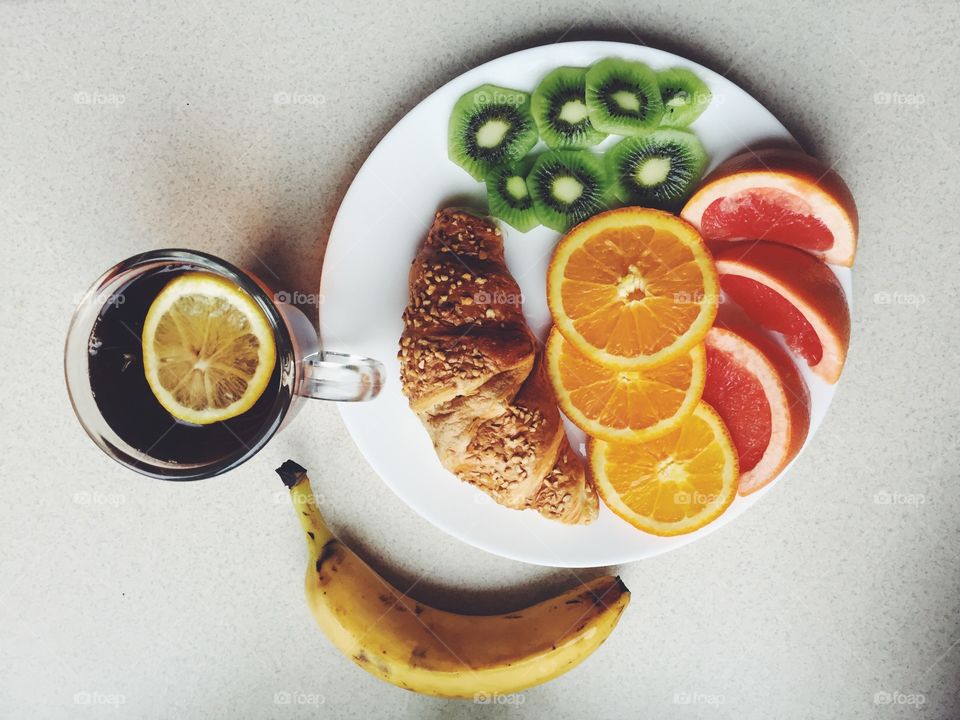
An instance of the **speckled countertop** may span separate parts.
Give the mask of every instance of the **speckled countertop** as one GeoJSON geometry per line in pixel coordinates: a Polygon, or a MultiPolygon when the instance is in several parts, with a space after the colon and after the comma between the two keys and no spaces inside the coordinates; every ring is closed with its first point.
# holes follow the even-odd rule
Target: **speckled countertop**
{"type": "Polygon", "coordinates": [[[0,342],[3,410],[0,422],[0,718],[397,718],[511,716],[566,718],[960,718],[960,422],[956,408],[960,245],[955,218],[960,181],[958,5],[954,2],[805,4],[780,0],[732,4],[680,2],[294,3],[94,3],[16,0],[0,5],[0,342]],[[387,575],[431,603],[474,611],[500,611],[533,602],[571,583],[571,574],[503,560],[452,540],[413,513],[375,476],[346,434],[334,406],[311,402],[294,424],[245,467],[219,479],[184,485],[152,481],[122,470],[94,447],[74,420],[62,381],[62,346],[72,307],[91,281],[118,259],[152,247],[189,246],[218,254],[308,294],[318,286],[326,234],[351,178],[380,137],[427,93],[471,66],[518,48],[586,37],[642,42],[686,55],[732,78],[763,101],[812,152],[836,165],[859,200],[862,245],[855,274],[853,345],[843,383],[815,442],[786,481],[746,516],[703,541],[656,559],[618,568],[635,597],[619,628],[593,658],[556,682],[525,692],[513,705],[497,707],[419,697],[378,682],[341,658],[314,627],[302,599],[303,542],[271,469],[290,456],[313,468],[315,484],[329,499],[329,520],[387,575]],[[283,104],[277,93],[311,94],[324,102],[283,104]]]}

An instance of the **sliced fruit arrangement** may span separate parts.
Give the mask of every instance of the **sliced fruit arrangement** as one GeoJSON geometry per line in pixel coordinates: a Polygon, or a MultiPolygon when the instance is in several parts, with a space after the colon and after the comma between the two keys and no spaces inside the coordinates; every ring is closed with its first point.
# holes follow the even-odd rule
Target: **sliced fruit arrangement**
{"type": "Polygon", "coordinates": [[[527,186],[530,192],[537,216],[544,225],[560,232],[564,232],[589,217],[605,209],[609,202],[611,190],[602,160],[593,154],[582,152],[557,150],[545,153],[537,159],[527,179],[527,186]]]}
{"type": "Polygon", "coordinates": [[[712,95],[706,84],[689,69],[677,67],[659,71],[656,76],[664,109],[661,125],[680,128],[686,127],[702,114],[712,99],[712,95]]]}
{"type": "Polygon", "coordinates": [[[215,423],[240,415],[253,407],[268,385],[276,360],[276,351],[273,333],[265,314],[253,299],[239,287],[218,276],[201,272],[189,272],[178,276],[169,282],[154,299],[147,313],[141,335],[144,369],[147,382],[160,404],[177,419],[199,425],[215,423]]]}
{"type": "Polygon", "coordinates": [[[642,135],[657,127],[663,115],[663,106],[656,75],[645,63],[615,58],[608,58],[595,63],[586,74],[586,102],[591,122],[598,129],[604,132],[622,135],[642,135]]]}
{"type": "Polygon", "coordinates": [[[767,335],[728,306],[721,309],[715,325],[706,336],[706,381],[703,397],[717,412],[726,425],[738,454],[740,474],[739,493],[745,496],[769,484],[799,452],[807,436],[810,422],[810,398],[808,389],[789,355],[767,335]]]}
{"type": "Polygon", "coordinates": [[[579,225],[558,243],[548,270],[548,304],[557,329],[579,351],[595,362],[626,370],[658,367],[686,354],[702,340],[712,324],[717,310],[719,287],[713,261],[695,228],[669,213],[652,209],[629,207],[602,213],[579,225]]]}
{"type": "Polygon", "coordinates": [[[466,93],[455,103],[449,125],[449,157],[479,180],[487,180],[489,212],[522,232],[531,229],[537,222],[560,232],[620,201],[676,212],[688,198],[708,162],[705,151],[692,132],[675,129],[688,126],[705,110],[712,96],[706,84],[687,68],[670,68],[656,72],[644,63],[608,57],[587,68],[565,66],[554,69],[543,78],[532,94],[488,84],[466,93]],[[533,211],[528,214],[519,175],[520,161],[541,139],[553,153],[527,159],[522,165],[540,173],[525,176],[527,190],[534,200],[533,211]],[[611,134],[627,136],[602,161],[587,149],[604,141],[611,134]]]}
{"type": "Polygon", "coordinates": [[[804,359],[816,374],[832,385],[839,379],[845,361],[850,335],[849,309],[843,289],[832,270],[814,257],[796,248],[769,242],[740,242],[721,246],[714,255],[722,289],[755,322],[765,329],[781,333],[792,350],[804,359]]]}
{"type": "Polygon", "coordinates": [[[450,698],[494,697],[514,693],[558,677],[590,656],[613,631],[630,600],[630,593],[618,576],[603,576],[525,609],[495,616],[471,616],[436,609],[419,602],[392,586],[331,532],[321,514],[304,468],[288,460],[277,471],[290,493],[309,548],[304,592],[316,623],[338,650],[373,676],[417,693],[450,698]]]}
{"type": "Polygon", "coordinates": [[[692,133],[683,130],[669,129],[659,129],[645,136],[626,138],[613,147],[605,156],[608,174],[614,185],[614,191],[621,200],[629,204],[666,210],[673,212],[679,210],[685,200],[692,192],[701,178],[707,163],[707,156],[697,137],[692,133]]]}
{"type": "Polygon", "coordinates": [[[590,119],[585,98],[586,68],[562,67],[551,71],[540,83],[532,96],[531,109],[542,139],[551,149],[566,149],[583,148],[595,145],[607,137],[606,133],[596,129],[590,119]]]}
{"type": "Polygon", "coordinates": [[[491,85],[484,85],[463,95],[454,106],[449,122],[449,157],[478,180],[482,180],[497,167],[519,161],[537,144],[538,136],[534,120],[530,112],[530,95],[522,91],[491,85]]]}
{"type": "Polygon", "coordinates": [[[489,212],[493,215],[501,219],[519,231],[526,232],[540,223],[527,186],[526,175],[517,164],[503,166],[493,171],[486,179],[489,212]]]}
{"type": "Polygon", "coordinates": [[[737,451],[720,416],[702,401],[687,420],[671,433],[647,442],[613,444],[594,439],[587,444],[591,474],[599,494],[612,511],[639,529],[656,535],[671,536],[693,532],[719,517],[735,498],[739,479],[737,451]]]}
{"type": "Polygon", "coordinates": [[[858,215],[853,197],[845,182],[830,166],[795,149],[766,149],[746,152],[724,162],[711,173],[683,209],[681,216],[699,229],[706,241],[764,240],[795,246],[833,264],[852,266],[855,258],[858,230],[858,215]]]}
{"type": "Polygon", "coordinates": [[[558,397],[561,408],[570,420],[590,436],[612,442],[641,442],[666,434],[680,425],[693,411],[700,399],[706,375],[706,358],[703,346],[697,345],[685,355],[670,363],[648,370],[625,371],[594,362],[577,350],[555,329],[550,334],[546,347],[547,368],[558,397]]]}
{"type": "MultiPolygon", "coordinates": [[[[796,456],[810,431],[810,393],[792,357],[770,333],[782,334],[786,346],[827,383],[836,383],[842,371],[850,338],[849,308],[841,285],[828,263],[850,267],[856,257],[858,214],[850,189],[832,167],[793,148],[749,150],[725,161],[703,179],[709,159],[697,135],[686,128],[698,119],[713,99],[707,83],[683,66],[654,70],[640,62],[608,57],[587,68],[560,67],[547,74],[533,93],[528,113],[549,151],[518,164],[519,157],[533,149],[529,133],[512,130],[524,124],[493,111],[473,122],[470,132],[458,131],[478,112],[461,98],[451,121],[451,156],[474,173],[480,146],[491,147],[486,168],[490,212],[523,231],[539,223],[566,234],[556,247],[548,269],[547,294],[554,325],[546,346],[547,370],[565,415],[588,435],[591,472],[600,495],[617,514],[644,531],[666,536],[692,532],[718,517],[738,493],[748,495],[770,484],[796,456]],[[454,150],[454,131],[471,141],[473,153],[454,150]],[[717,317],[721,293],[730,305],[717,317]],[[603,157],[587,149],[603,142],[603,157]]],[[[486,85],[479,91],[512,92],[486,85]]]]}
{"type": "Polygon", "coordinates": [[[661,536],[693,532],[717,517],[733,501],[738,485],[738,457],[722,420],[701,400],[706,376],[706,353],[703,341],[716,316],[719,288],[712,259],[696,229],[673,215],[656,209],[630,207],[601,213],[579,225],[558,244],[548,271],[548,301],[554,323],[546,348],[547,369],[564,413],[589,436],[589,460],[594,484],[610,509],[638,528],[661,536]]]}

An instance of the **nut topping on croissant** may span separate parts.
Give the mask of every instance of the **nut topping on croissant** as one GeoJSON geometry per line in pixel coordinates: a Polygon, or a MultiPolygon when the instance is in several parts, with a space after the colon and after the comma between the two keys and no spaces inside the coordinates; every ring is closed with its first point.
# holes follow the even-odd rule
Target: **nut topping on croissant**
{"type": "Polygon", "coordinates": [[[582,459],[571,450],[537,344],[522,314],[520,289],[505,265],[502,234],[491,222],[459,209],[440,210],[414,262],[409,277],[410,301],[404,313],[405,328],[400,343],[401,378],[403,390],[430,435],[442,465],[462,479],[484,490],[499,503],[514,509],[534,508],[546,517],[568,523],[590,523],[597,515],[597,495],[585,476],[582,459]]]}

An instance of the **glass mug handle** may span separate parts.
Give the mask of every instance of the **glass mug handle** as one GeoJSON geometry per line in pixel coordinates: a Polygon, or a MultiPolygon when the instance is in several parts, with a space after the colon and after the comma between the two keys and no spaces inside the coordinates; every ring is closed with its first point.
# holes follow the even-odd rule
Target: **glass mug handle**
{"type": "Polygon", "coordinates": [[[275,302],[288,327],[297,349],[298,372],[297,395],[324,400],[351,402],[372,400],[378,395],[383,386],[385,374],[383,365],[379,361],[365,357],[323,350],[320,346],[318,335],[311,322],[297,307],[285,302],[275,302]]]}
{"type": "Polygon", "coordinates": [[[381,390],[383,383],[383,366],[378,361],[354,355],[322,351],[315,356],[303,358],[304,378],[297,391],[302,396],[324,400],[341,401],[364,401],[373,399],[381,390]]]}

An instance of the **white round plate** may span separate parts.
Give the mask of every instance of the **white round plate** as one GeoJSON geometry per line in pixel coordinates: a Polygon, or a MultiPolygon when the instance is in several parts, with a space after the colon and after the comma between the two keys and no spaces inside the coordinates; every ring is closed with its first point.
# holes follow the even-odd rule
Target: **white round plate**
{"type": "MultiPolygon", "coordinates": [[[[733,154],[766,141],[794,141],[784,126],[754,98],[720,75],[681,57],[647,47],[620,43],[591,41],[554,44],[521,51],[486,63],[454,79],[417,105],[384,137],[361,168],[343,200],[330,236],[322,274],[321,334],[326,348],[378,358],[386,365],[387,383],[381,395],[372,402],[339,405],[345,424],[363,454],[387,485],[424,518],[464,542],[504,557],[547,566],[568,567],[608,566],[653,556],[697,540],[727,524],[760,499],[775,483],[749,497],[738,497],[724,515],[696,533],[665,539],[638,531],[601,505],[599,520],[588,526],[569,527],[542,518],[537,512],[505,509],[443,469],[421,424],[401,392],[397,354],[402,325],[401,316],[408,299],[408,269],[438,209],[452,204],[486,210],[485,188],[447,158],[447,126],[452,106],[461,95],[485,83],[531,91],[549,71],[559,66],[587,66],[604,57],[615,56],[642,61],[656,69],[680,65],[694,70],[714,94],[710,106],[692,126],[711,158],[711,168],[733,154]]],[[[550,324],[545,287],[546,265],[560,234],[542,227],[523,234],[504,225],[507,264],[523,290],[525,316],[542,341],[550,324]]],[[[834,389],[813,376],[804,365],[802,371],[811,391],[812,413],[809,443],[832,398],[834,389]]],[[[582,451],[583,433],[567,422],[571,443],[582,451]]],[[[844,268],[836,270],[850,298],[850,272],[844,268]]]]}

